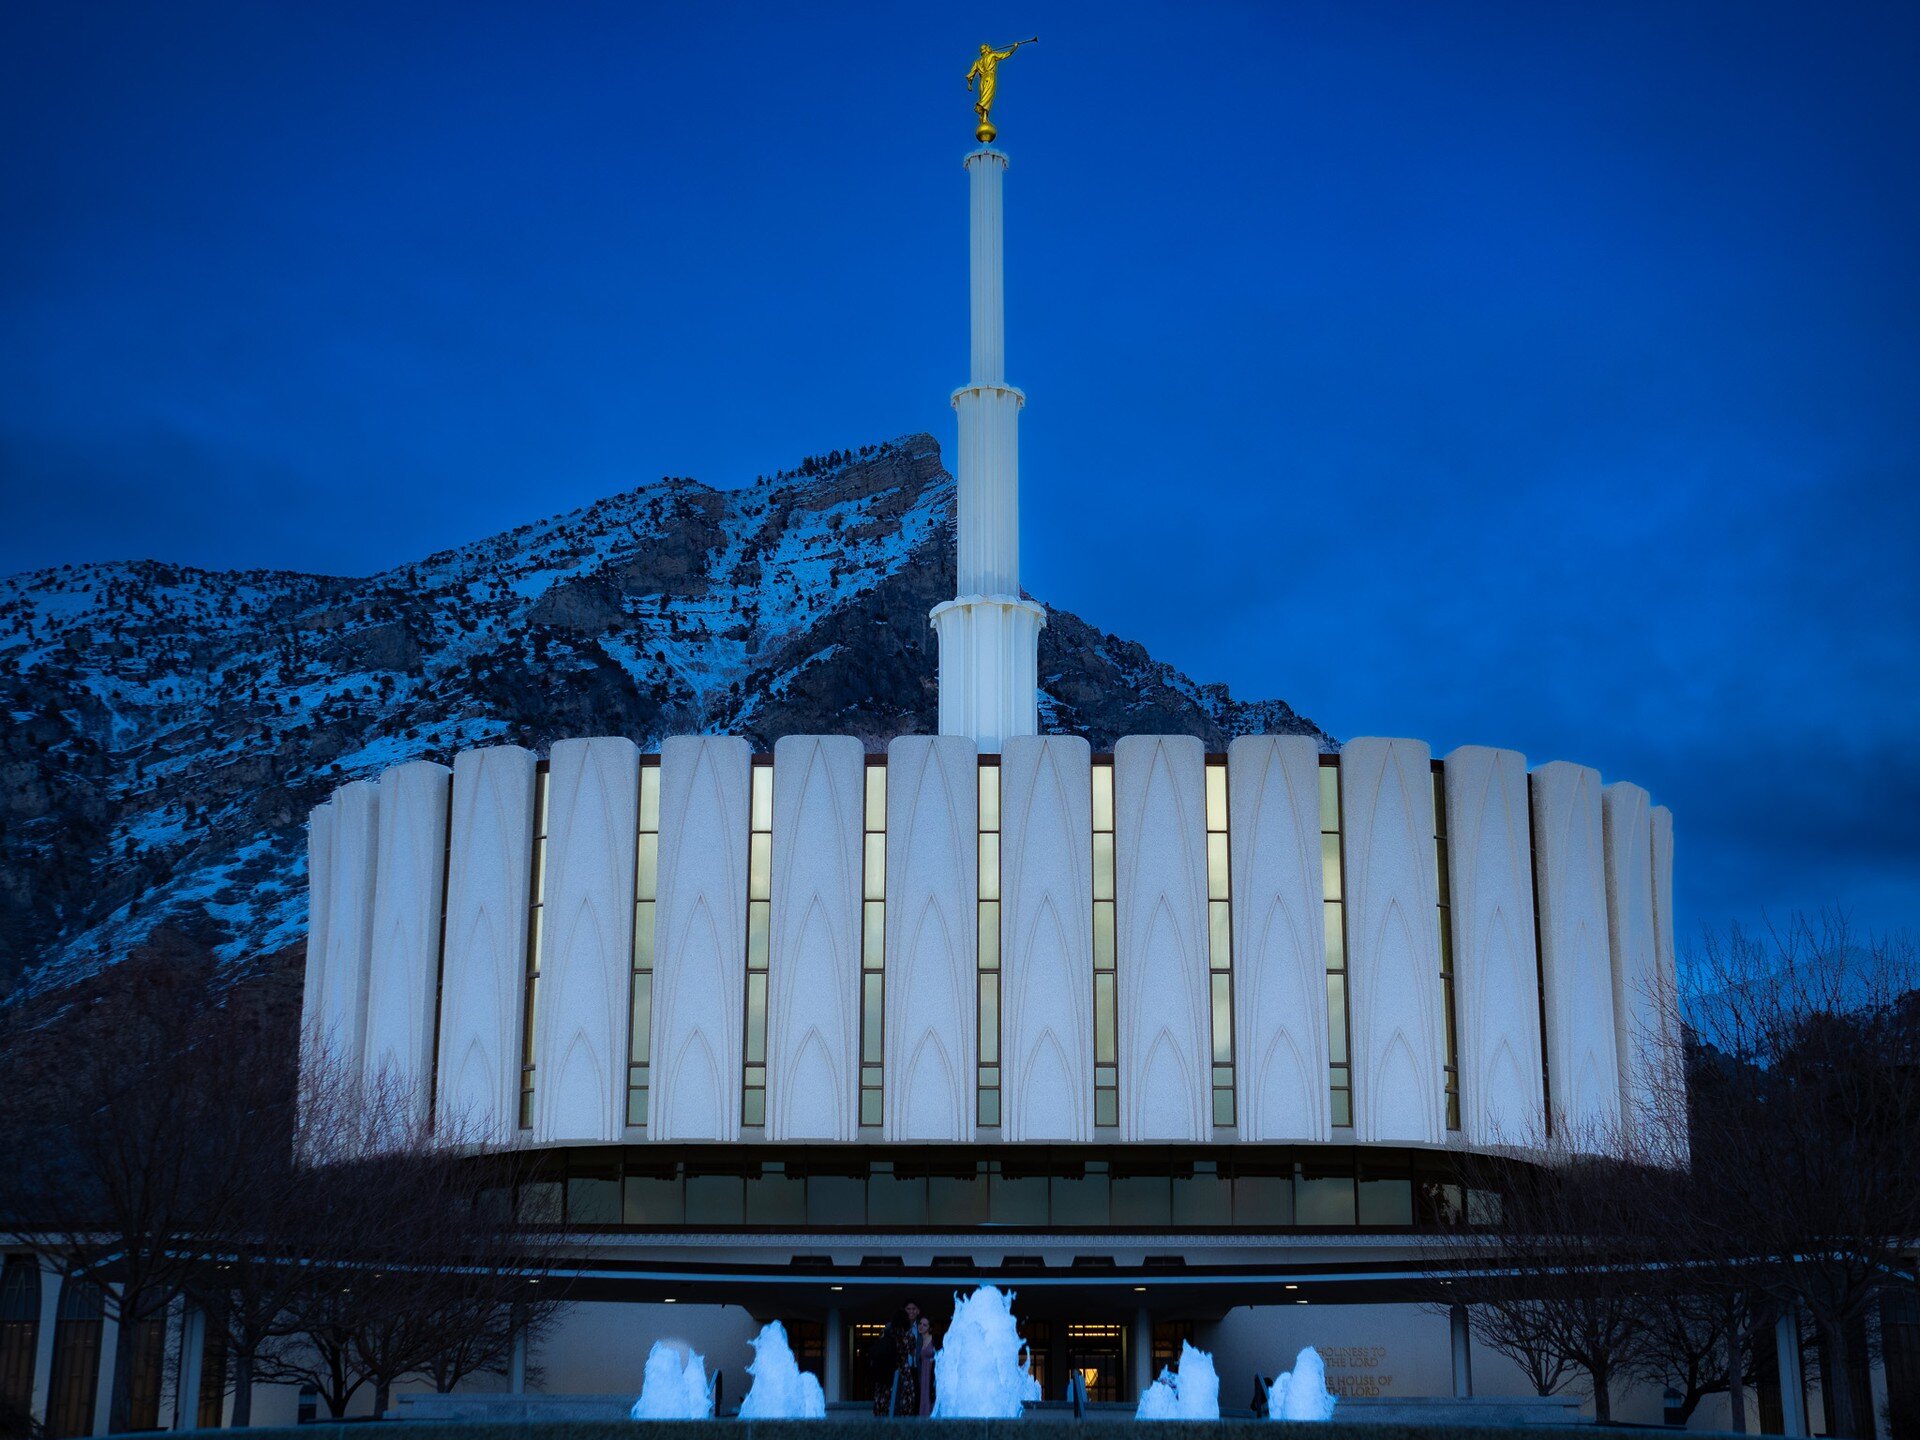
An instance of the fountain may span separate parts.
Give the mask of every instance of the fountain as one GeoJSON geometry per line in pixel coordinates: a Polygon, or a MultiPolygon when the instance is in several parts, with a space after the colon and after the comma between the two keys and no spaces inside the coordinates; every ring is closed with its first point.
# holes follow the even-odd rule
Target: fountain
{"type": "Polygon", "coordinates": [[[1015,1295],[986,1284],[962,1299],[956,1294],[956,1310],[934,1362],[935,1396],[932,1418],[1019,1418],[1025,1402],[1040,1400],[1041,1388],[1028,1369],[1028,1358],[1010,1307],[1015,1295]]]}
{"type": "Polygon", "coordinates": [[[1184,1341],[1177,1371],[1163,1369],[1161,1375],[1141,1395],[1135,1418],[1139,1420],[1216,1420],[1220,1419],[1219,1398],[1220,1381],[1210,1354],[1184,1341]]]}
{"type": "Polygon", "coordinates": [[[1292,1371],[1279,1375],[1268,1389],[1268,1418],[1289,1421],[1326,1421],[1332,1418],[1337,1400],[1326,1388],[1324,1365],[1316,1350],[1309,1346],[1299,1352],[1292,1371]]]}
{"type": "Polygon", "coordinates": [[[644,1366],[642,1391],[629,1413],[633,1420],[705,1419],[712,1417],[714,1406],[712,1388],[706,1376],[703,1357],[686,1346],[666,1341],[655,1341],[644,1366]]]}
{"type": "Polygon", "coordinates": [[[738,1410],[739,1419],[825,1419],[826,1404],[822,1386],[814,1375],[799,1370],[781,1321],[770,1321],[751,1342],[756,1359],[746,1368],[752,1383],[738,1410]]]}

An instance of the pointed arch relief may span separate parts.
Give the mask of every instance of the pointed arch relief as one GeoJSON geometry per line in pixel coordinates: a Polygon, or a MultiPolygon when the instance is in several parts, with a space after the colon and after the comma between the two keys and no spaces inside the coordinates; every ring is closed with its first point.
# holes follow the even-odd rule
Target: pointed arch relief
{"type": "Polygon", "coordinates": [[[1163,1027],[1154,1036],[1140,1070],[1140,1085],[1134,1108],[1137,1119],[1137,1133],[1129,1138],[1144,1141],[1176,1141],[1204,1139],[1196,1127],[1198,1086],[1178,1040],[1163,1027]]]}
{"type": "Polygon", "coordinates": [[[843,1133],[843,1112],[851,1101],[854,1085],[851,1079],[842,1075],[818,1029],[809,1029],[801,1040],[784,1082],[785,1136],[790,1139],[831,1141],[852,1138],[843,1133]]]}
{"type": "Polygon", "coordinates": [[[954,1064],[938,1034],[928,1031],[921,1035],[910,1056],[900,1093],[889,1098],[889,1109],[896,1107],[901,1120],[898,1138],[912,1140],[959,1140],[967,1138],[970,1127],[965,1125],[954,1064]]]}
{"type": "Polygon", "coordinates": [[[1028,1061],[1023,1065],[1009,1100],[1009,1114],[1019,1114],[1019,1140],[1076,1142],[1086,1138],[1078,1099],[1084,1087],[1075,1085],[1066,1052],[1057,1035],[1049,1028],[1031,1044],[1028,1061]]]}

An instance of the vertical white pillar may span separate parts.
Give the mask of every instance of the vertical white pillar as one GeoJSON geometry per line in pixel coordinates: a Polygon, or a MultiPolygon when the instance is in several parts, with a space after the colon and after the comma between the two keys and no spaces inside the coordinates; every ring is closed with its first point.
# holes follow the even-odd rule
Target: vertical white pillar
{"type": "Polygon", "coordinates": [[[889,1142],[971,1143],[976,1136],[978,1071],[978,762],[974,746],[962,738],[901,736],[888,747],[884,1042],[885,1134],[889,1142]]]}
{"type": "Polygon", "coordinates": [[[1212,1139],[1212,1067],[1204,751],[1201,741],[1191,736],[1125,736],[1115,746],[1116,939],[1120,1128],[1122,1142],[1202,1142],[1212,1139]]]}
{"type": "Polygon", "coordinates": [[[650,1067],[652,1091],[648,1132],[649,1141],[737,1143],[742,1121],[745,982],[750,817],[751,749],[739,737],[670,737],[661,748],[661,831],[650,1067]]]}
{"type": "Polygon", "coordinates": [[[1620,1101],[1605,887],[1601,784],[1597,771],[1558,760],[1533,771],[1530,786],[1540,952],[1547,1023],[1545,1036],[1556,1142],[1575,1151],[1590,1152],[1611,1143],[1620,1120],[1620,1101]]]}
{"type": "Polygon", "coordinates": [[[1659,1100],[1656,1067],[1661,1060],[1662,1033],[1652,885],[1650,798],[1643,788],[1625,781],[1607,784],[1602,791],[1605,881],[1616,1040],[1623,1119],[1630,1130],[1651,1119],[1651,1109],[1659,1100]]]}
{"type": "Polygon", "coordinates": [[[852,1142],[858,1138],[858,1119],[863,881],[866,877],[862,857],[866,767],[862,742],[851,736],[784,736],[775,745],[771,895],[770,980],[767,1015],[767,1139],[852,1142]]]}
{"type": "Polygon", "coordinates": [[[1801,1357],[1800,1336],[1797,1312],[1790,1307],[1779,1318],[1775,1331],[1776,1357],[1781,1397],[1782,1434],[1789,1437],[1805,1437],[1809,1434],[1801,1357]]]}
{"type": "Polygon", "coordinates": [[[1445,797],[1463,1131],[1469,1144],[1491,1147],[1541,1143],[1545,1130],[1539,965],[1536,956],[1526,761],[1519,752],[1465,745],[1445,756],[1445,797]]]}
{"type": "Polygon", "coordinates": [[[114,1377],[120,1338],[120,1327],[114,1316],[114,1306],[110,1304],[105,1307],[101,1327],[101,1339],[95,1383],[95,1398],[92,1434],[98,1436],[109,1435],[114,1377]]]}
{"type": "Polygon", "coordinates": [[[308,834],[308,879],[309,923],[306,949],[299,1039],[303,1106],[308,1098],[306,1087],[315,1079],[313,1073],[323,1049],[328,921],[333,902],[332,841],[334,810],[331,800],[310,810],[308,834]]]}
{"type": "Polygon", "coordinates": [[[188,1300],[180,1306],[177,1378],[175,1388],[173,1430],[198,1429],[198,1402],[203,1372],[207,1319],[206,1312],[188,1300]]]}
{"type": "Polygon", "coordinates": [[[527,961],[537,756],[518,746],[499,746],[462,752],[455,759],[452,793],[451,868],[448,883],[439,1046],[436,1123],[441,1133],[456,1132],[476,1143],[502,1143],[517,1134],[524,994],[527,961]]]}
{"type": "Polygon", "coordinates": [[[1003,755],[1001,809],[1003,896],[1003,1140],[1089,1143],[1094,1137],[1093,973],[1091,760],[1088,742],[1078,737],[1015,737],[1003,755]]]}
{"type": "Polygon", "coordinates": [[[1133,1389],[1133,1395],[1136,1399],[1148,1389],[1153,1380],[1152,1368],[1153,1350],[1152,1317],[1150,1309],[1144,1305],[1137,1307],[1133,1322],[1129,1371],[1133,1389]]]}
{"type": "Polygon", "coordinates": [[[624,1131],[639,777],[639,748],[622,736],[556,742],[552,747],[548,780],[549,814],[539,991],[535,1014],[534,1140],[539,1143],[614,1142],[624,1131]]]}
{"type": "Polygon", "coordinates": [[[381,778],[363,1076],[369,1085],[385,1086],[410,1124],[427,1121],[433,1061],[447,839],[450,770],[424,759],[389,768],[381,778]]]}
{"type": "Polygon", "coordinates": [[[320,962],[321,1004],[318,1014],[318,1043],[329,1065],[338,1065],[342,1075],[358,1075],[364,1051],[378,845],[379,788],[371,781],[355,781],[337,790],[332,798],[330,901],[324,932],[326,948],[320,962]]]}
{"type": "MultiPolygon", "coordinates": [[[[1665,1061],[1658,1080],[1668,1095],[1678,1097],[1685,1076],[1675,1071],[1680,1062],[1681,1046],[1673,900],[1674,829],[1672,812],[1666,806],[1654,806],[1650,812],[1653,921],[1656,981],[1661,995],[1661,1052],[1665,1061]]],[[[1684,1165],[1690,1148],[1685,1104],[1664,1106],[1666,1128],[1660,1140],[1670,1149],[1669,1161],[1684,1165]]]]}
{"type": "Polygon", "coordinates": [[[1002,152],[983,147],[966,156],[970,203],[971,378],[952,397],[958,424],[957,596],[931,612],[940,647],[940,733],[971,738],[982,752],[997,753],[1007,737],[1037,734],[1037,641],[1047,616],[1040,606],[1021,598],[1019,582],[1018,417],[1025,395],[1005,383],[1002,182],[1008,161],[1002,152]]]}
{"type": "Polygon", "coordinates": [[[1432,773],[1428,746],[1417,741],[1361,737],[1346,742],[1341,759],[1344,882],[1352,1036],[1355,1139],[1361,1143],[1396,1142],[1439,1144],[1445,1142],[1445,1001],[1440,969],[1432,773]]]}
{"type": "Polygon", "coordinates": [[[1320,772],[1318,742],[1305,736],[1242,736],[1230,743],[1228,771],[1237,1102],[1241,1140],[1327,1142],[1331,1137],[1324,911],[1319,802],[1320,772]]]}
{"type": "Polygon", "coordinates": [[[45,1423],[48,1414],[59,1301],[63,1283],[61,1273],[48,1258],[40,1257],[37,1261],[39,1268],[39,1308],[31,1405],[33,1419],[45,1423]]]}
{"type": "Polygon", "coordinates": [[[1449,1322],[1452,1365],[1453,1393],[1456,1399],[1472,1397],[1471,1342],[1469,1315],[1466,1305],[1454,1304],[1449,1309],[1449,1322]]]}
{"type": "Polygon", "coordinates": [[[824,1323],[824,1370],[823,1385],[826,1400],[830,1403],[842,1398],[845,1389],[844,1372],[844,1325],[839,1307],[828,1307],[824,1323]]]}

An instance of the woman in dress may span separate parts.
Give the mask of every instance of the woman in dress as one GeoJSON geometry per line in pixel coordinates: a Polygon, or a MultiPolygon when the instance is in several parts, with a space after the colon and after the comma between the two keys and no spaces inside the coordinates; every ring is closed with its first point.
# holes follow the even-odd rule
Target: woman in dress
{"type": "Polygon", "coordinates": [[[931,1416],[934,1397],[933,1382],[935,1346],[930,1319],[923,1315],[918,1319],[917,1348],[917,1392],[919,1417],[931,1416]]]}
{"type": "Polygon", "coordinates": [[[875,1416],[915,1417],[918,1413],[917,1388],[918,1369],[916,1331],[910,1319],[903,1310],[895,1316],[874,1347],[875,1416]]]}

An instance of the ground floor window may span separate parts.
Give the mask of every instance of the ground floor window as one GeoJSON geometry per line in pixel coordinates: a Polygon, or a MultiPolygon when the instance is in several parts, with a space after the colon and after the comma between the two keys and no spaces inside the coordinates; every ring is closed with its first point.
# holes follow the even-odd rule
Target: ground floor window
{"type": "Polygon", "coordinates": [[[63,1285],[57,1314],[45,1434],[52,1440],[91,1435],[94,1427],[95,1398],[98,1386],[104,1307],[102,1292],[95,1283],[85,1280],[69,1280],[63,1285]]]}
{"type": "Polygon", "coordinates": [[[226,1326],[215,1316],[209,1315],[206,1321],[199,1390],[196,1400],[196,1424],[201,1428],[219,1428],[223,1425],[228,1352],[226,1326]]]}
{"type": "Polygon", "coordinates": [[[32,1256],[9,1256],[0,1272],[0,1416],[26,1416],[32,1404],[34,1372],[39,1329],[40,1279],[38,1263],[32,1256]]]}
{"type": "Polygon", "coordinates": [[[864,1147],[585,1148],[551,1152],[514,1196],[519,1216],[529,1223],[567,1222],[597,1229],[963,1229],[976,1227],[1091,1230],[1449,1230],[1497,1212],[1497,1193],[1463,1190],[1455,1161],[1446,1154],[1377,1147],[1046,1147],[1042,1146],[864,1147]]]}
{"type": "Polygon", "coordinates": [[[167,1318],[163,1307],[158,1314],[149,1315],[132,1327],[131,1342],[133,1346],[130,1404],[130,1428],[136,1431],[160,1429],[160,1407],[165,1361],[167,1318]]]}

